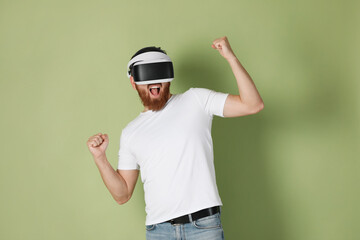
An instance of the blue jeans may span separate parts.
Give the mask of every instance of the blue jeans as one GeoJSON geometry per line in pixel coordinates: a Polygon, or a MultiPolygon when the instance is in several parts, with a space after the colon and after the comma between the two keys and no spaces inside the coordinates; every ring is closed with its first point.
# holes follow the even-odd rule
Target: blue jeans
{"type": "Polygon", "coordinates": [[[150,225],[146,225],[146,240],[224,240],[224,234],[221,222],[221,212],[213,215],[198,219],[189,223],[183,224],[176,224],[172,225],[171,223],[167,222],[150,225]]]}

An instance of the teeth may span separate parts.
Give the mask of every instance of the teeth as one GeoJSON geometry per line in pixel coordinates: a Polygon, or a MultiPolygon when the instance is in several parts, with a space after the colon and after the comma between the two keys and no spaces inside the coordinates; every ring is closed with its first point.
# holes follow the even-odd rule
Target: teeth
{"type": "Polygon", "coordinates": [[[161,88],[162,84],[153,84],[149,86],[149,89],[154,88],[161,88]]]}

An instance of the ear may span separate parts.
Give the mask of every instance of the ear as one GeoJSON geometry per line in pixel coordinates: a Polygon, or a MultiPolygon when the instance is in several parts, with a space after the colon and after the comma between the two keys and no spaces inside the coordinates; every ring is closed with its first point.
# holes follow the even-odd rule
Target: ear
{"type": "Polygon", "coordinates": [[[136,90],[136,85],[134,81],[133,76],[130,77],[130,82],[134,90],[136,90]]]}

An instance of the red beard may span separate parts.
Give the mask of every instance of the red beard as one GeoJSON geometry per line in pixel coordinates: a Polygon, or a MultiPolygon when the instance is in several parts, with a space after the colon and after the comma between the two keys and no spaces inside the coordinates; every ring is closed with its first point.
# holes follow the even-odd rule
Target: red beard
{"type": "Polygon", "coordinates": [[[170,82],[166,82],[161,84],[160,95],[158,98],[152,98],[150,92],[148,88],[144,89],[140,88],[136,85],[136,88],[138,92],[140,98],[144,106],[153,111],[158,111],[160,110],[164,107],[168,100],[170,95],[169,94],[170,82]]]}

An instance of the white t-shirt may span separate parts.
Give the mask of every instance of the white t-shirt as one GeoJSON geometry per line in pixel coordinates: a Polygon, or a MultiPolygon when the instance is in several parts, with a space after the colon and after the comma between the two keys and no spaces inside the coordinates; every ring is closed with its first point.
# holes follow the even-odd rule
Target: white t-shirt
{"type": "Polygon", "coordinates": [[[123,129],[120,140],[118,168],[123,170],[140,169],[141,177],[144,188],[146,205],[145,210],[147,214],[145,224],[148,225],[162,222],[206,208],[218,205],[222,206],[216,183],[214,164],[213,145],[211,134],[211,130],[213,115],[223,117],[223,108],[228,94],[202,88],[192,88],[181,94],[173,94],[163,109],[157,112],[149,110],[141,113],[123,129]]]}

